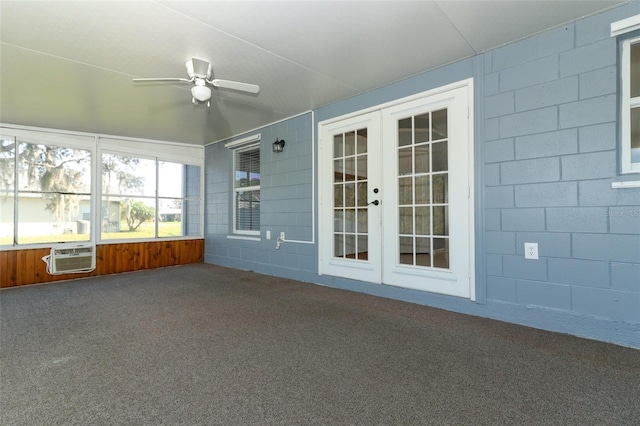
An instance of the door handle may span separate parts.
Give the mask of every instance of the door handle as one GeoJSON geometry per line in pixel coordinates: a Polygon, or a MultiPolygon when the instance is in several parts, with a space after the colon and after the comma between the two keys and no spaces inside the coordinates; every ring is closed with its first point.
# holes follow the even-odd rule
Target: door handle
{"type": "Polygon", "coordinates": [[[369,205],[373,204],[374,206],[378,206],[380,202],[378,201],[380,200],[375,200],[367,204],[369,205]]]}

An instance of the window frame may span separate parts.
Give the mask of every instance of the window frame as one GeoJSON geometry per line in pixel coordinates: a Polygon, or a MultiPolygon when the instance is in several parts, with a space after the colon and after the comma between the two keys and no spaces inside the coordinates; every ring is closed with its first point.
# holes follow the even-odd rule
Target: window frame
{"type": "Polygon", "coordinates": [[[640,14],[636,14],[610,24],[610,36],[617,38],[619,65],[618,71],[619,85],[619,98],[618,125],[620,149],[620,174],[625,174],[640,173],[640,162],[632,162],[631,143],[631,109],[636,108],[640,108],[640,101],[639,97],[631,99],[631,55],[630,48],[632,44],[640,43],[640,14]]]}
{"type": "Polygon", "coordinates": [[[258,226],[258,230],[244,230],[238,229],[236,199],[238,192],[257,191],[260,193],[261,185],[257,185],[242,187],[236,187],[236,181],[235,177],[237,169],[237,159],[239,153],[249,151],[258,151],[259,157],[259,164],[261,164],[261,156],[262,158],[260,139],[258,138],[256,142],[254,139],[249,143],[238,146],[232,149],[232,173],[231,186],[232,222],[232,234],[234,235],[250,237],[259,237],[261,233],[261,222],[258,226]]]}
{"type": "Polygon", "coordinates": [[[109,243],[136,242],[148,240],[158,240],[158,225],[156,220],[154,232],[154,237],[148,238],[103,238],[103,233],[105,233],[102,215],[102,204],[105,196],[112,196],[119,199],[124,199],[128,198],[137,199],[153,200],[153,206],[157,217],[158,205],[158,190],[157,186],[158,178],[158,161],[157,157],[146,155],[141,155],[118,151],[111,149],[100,149],[97,161],[97,166],[98,170],[97,175],[98,200],[96,201],[98,210],[94,218],[96,225],[96,241],[101,244],[109,243]],[[153,161],[154,163],[154,195],[122,193],[113,193],[104,192],[103,187],[103,175],[102,171],[103,157],[104,154],[153,161]]]}
{"type": "MultiPolygon", "coordinates": [[[[91,156],[90,205],[91,222],[88,242],[83,239],[83,243],[96,244],[135,243],[153,241],[184,240],[202,239],[204,237],[205,171],[204,146],[147,139],[139,139],[37,127],[0,123],[0,135],[4,138],[12,139],[16,144],[14,156],[14,180],[19,170],[17,166],[19,154],[18,149],[20,143],[24,142],[68,148],[88,150],[91,156]],[[158,236],[132,239],[101,239],[102,174],[102,155],[103,151],[118,155],[152,159],[169,162],[198,167],[199,176],[192,175],[200,182],[192,187],[197,193],[183,193],[182,236],[158,236]],[[198,216],[188,225],[184,223],[187,219],[184,208],[185,202],[197,201],[197,208],[189,210],[198,216]]],[[[55,245],[78,244],[74,241],[26,243],[18,244],[17,239],[18,215],[15,214],[17,201],[16,196],[18,190],[17,186],[10,191],[14,194],[14,214],[12,218],[13,234],[11,242],[0,243],[0,251],[48,248],[55,245]]],[[[187,174],[183,173],[183,185],[187,185],[187,174]]],[[[159,197],[156,189],[155,199],[167,197],[159,197]]],[[[158,179],[156,170],[156,185],[158,179]]],[[[157,230],[153,235],[158,235],[157,230]]]]}
{"type": "MultiPolygon", "coordinates": [[[[183,158],[169,155],[157,155],[141,154],[142,150],[138,149],[130,150],[120,150],[111,146],[98,148],[97,180],[98,196],[95,219],[97,225],[96,241],[100,244],[107,244],[152,241],[178,240],[199,238],[203,238],[203,196],[204,165],[183,158]],[[102,202],[104,195],[102,185],[102,158],[103,154],[113,155],[154,161],[155,172],[154,177],[154,195],[120,194],[109,194],[119,198],[127,197],[152,200],[155,211],[155,228],[153,237],[135,238],[103,238],[103,225],[101,216],[102,208],[102,202]],[[181,165],[185,168],[189,166],[195,166],[200,168],[199,198],[189,196],[183,191],[182,202],[181,233],[184,235],[176,236],[161,236],[159,230],[159,207],[161,199],[173,199],[177,197],[160,196],[159,182],[160,162],[167,162],[181,165]],[[185,206],[188,201],[199,201],[199,235],[186,235],[188,224],[186,223],[185,206]]],[[[187,175],[183,172],[183,189],[186,185],[187,175]]]]}
{"type": "MultiPolygon", "coordinates": [[[[0,250],[25,249],[48,247],[55,245],[86,243],[94,243],[94,226],[95,207],[92,194],[95,189],[94,161],[96,157],[95,136],[78,133],[69,133],[51,130],[36,129],[32,130],[27,128],[4,126],[0,127],[0,134],[3,139],[14,139],[14,187],[11,191],[13,192],[13,228],[12,241],[7,244],[0,244],[0,250]],[[42,194],[55,192],[31,190],[21,191],[19,187],[20,159],[20,146],[23,144],[42,145],[55,148],[82,150],[88,152],[90,157],[90,167],[91,175],[89,181],[89,213],[91,218],[89,235],[88,239],[36,242],[25,242],[19,243],[20,213],[20,193],[42,194]]],[[[86,196],[85,192],[76,192],[68,195],[86,196]]]]}
{"type": "Polygon", "coordinates": [[[631,45],[640,45],[640,34],[635,34],[632,36],[621,40],[621,105],[620,117],[621,139],[621,173],[640,173],[640,162],[633,162],[631,154],[631,111],[636,108],[640,110],[640,96],[631,97],[631,45]]]}

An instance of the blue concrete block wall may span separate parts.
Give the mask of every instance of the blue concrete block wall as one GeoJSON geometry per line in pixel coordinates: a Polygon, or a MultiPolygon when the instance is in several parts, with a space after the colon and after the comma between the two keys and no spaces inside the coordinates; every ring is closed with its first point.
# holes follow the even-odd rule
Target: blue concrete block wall
{"type": "MultiPolygon", "coordinates": [[[[547,309],[566,311],[569,317],[594,316],[605,322],[628,322],[630,327],[629,341],[640,347],[640,206],[637,202],[640,189],[612,189],[611,182],[634,178],[619,175],[617,130],[618,94],[617,41],[609,35],[610,23],[638,13],[629,7],[623,7],[513,44],[486,54],[485,78],[498,81],[498,88],[485,98],[485,120],[496,129],[486,135],[484,167],[500,166],[499,176],[492,175],[485,192],[486,217],[491,217],[491,231],[487,230],[486,250],[494,266],[487,268],[487,300],[521,304],[547,309]],[[540,260],[525,260],[522,255],[524,242],[538,242],[540,260]]],[[[590,335],[586,329],[576,333],[590,335]]]]}
{"type": "Polygon", "coordinates": [[[630,4],[511,44],[321,108],[307,114],[258,130],[262,135],[262,233],[260,241],[230,240],[230,154],[222,142],[206,148],[206,262],[215,263],[507,321],[640,348],[640,188],[612,189],[611,183],[620,180],[640,180],[640,174],[619,176],[618,103],[618,48],[616,39],[609,35],[610,23],[637,14],[637,4],[630,4]],[[476,301],[357,281],[317,274],[317,238],[314,234],[315,158],[317,151],[311,135],[317,133],[316,123],[469,78],[474,78],[475,186],[475,213],[476,301]],[[539,246],[539,260],[524,259],[524,242],[536,242],[539,246]],[[276,137],[287,140],[285,154],[273,155],[270,146],[276,137]],[[275,249],[275,236],[285,230],[288,239],[300,240],[275,249]],[[265,240],[265,230],[271,230],[272,240],[265,240]]]}
{"type": "Polygon", "coordinates": [[[207,219],[205,226],[205,262],[307,280],[309,274],[318,269],[313,244],[313,202],[314,198],[313,171],[312,114],[308,113],[297,117],[241,135],[226,141],[208,145],[205,150],[205,164],[206,196],[205,215],[207,219]],[[261,231],[259,238],[247,239],[233,233],[232,224],[232,196],[230,192],[232,179],[232,150],[225,147],[225,143],[260,133],[261,176],[260,209],[261,231]],[[272,144],[276,139],[285,140],[284,153],[273,153],[272,144]],[[277,250],[276,240],[280,232],[285,232],[286,239],[296,243],[285,242],[277,250]],[[271,239],[265,238],[268,230],[271,234],[271,239]]]}

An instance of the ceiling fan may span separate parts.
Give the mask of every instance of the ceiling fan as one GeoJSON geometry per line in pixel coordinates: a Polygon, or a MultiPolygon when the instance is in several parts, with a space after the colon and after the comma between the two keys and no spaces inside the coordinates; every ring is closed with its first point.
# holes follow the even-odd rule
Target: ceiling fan
{"type": "Polygon", "coordinates": [[[191,58],[185,63],[189,79],[183,78],[137,78],[132,80],[135,82],[173,82],[192,83],[193,87],[191,88],[192,102],[195,104],[206,102],[210,107],[211,89],[208,85],[218,88],[230,89],[253,94],[257,94],[260,89],[258,85],[219,79],[211,79],[212,75],[212,68],[210,63],[204,60],[196,58],[191,58]]]}

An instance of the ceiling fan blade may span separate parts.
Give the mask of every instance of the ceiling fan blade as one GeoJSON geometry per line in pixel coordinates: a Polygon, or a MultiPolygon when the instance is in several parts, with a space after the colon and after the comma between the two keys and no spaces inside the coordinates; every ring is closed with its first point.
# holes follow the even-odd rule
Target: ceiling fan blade
{"type": "Polygon", "coordinates": [[[251,93],[256,94],[258,93],[260,89],[258,85],[251,84],[219,79],[215,79],[206,81],[211,84],[215,87],[230,89],[251,93]]]}
{"type": "Polygon", "coordinates": [[[166,82],[177,81],[181,82],[192,83],[194,79],[174,78],[136,78],[132,80],[135,82],[166,82]]]}

